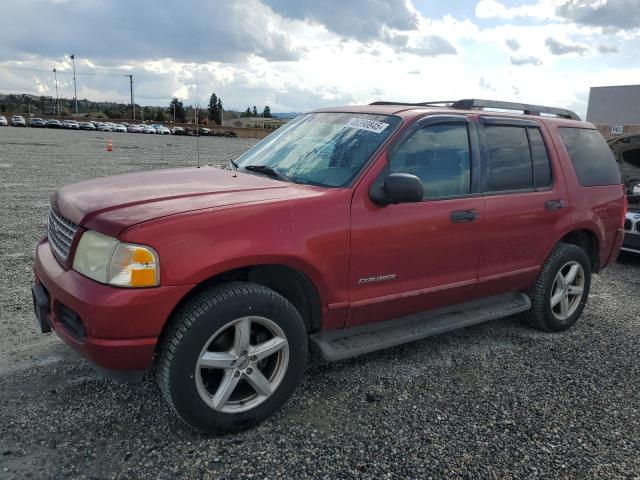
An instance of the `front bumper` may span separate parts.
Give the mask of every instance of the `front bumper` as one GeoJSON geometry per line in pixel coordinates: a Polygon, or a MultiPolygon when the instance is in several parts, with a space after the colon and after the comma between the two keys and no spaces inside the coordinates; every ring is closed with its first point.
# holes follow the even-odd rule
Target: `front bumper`
{"type": "Polygon", "coordinates": [[[634,253],[640,253],[640,233],[625,231],[624,237],[621,250],[634,253]]]}
{"type": "Polygon", "coordinates": [[[42,239],[37,248],[34,270],[36,285],[41,285],[48,296],[49,308],[41,308],[41,321],[46,323],[68,344],[101,369],[106,371],[141,372],[151,367],[157,342],[167,319],[177,304],[193,286],[189,285],[167,286],[144,289],[129,289],[112,287],[98,283],[72,270],[63,269],[53,255],[47,239],[42,239]],[[72,314],[76,315],[76,325],[68,320],[72,314]]]}

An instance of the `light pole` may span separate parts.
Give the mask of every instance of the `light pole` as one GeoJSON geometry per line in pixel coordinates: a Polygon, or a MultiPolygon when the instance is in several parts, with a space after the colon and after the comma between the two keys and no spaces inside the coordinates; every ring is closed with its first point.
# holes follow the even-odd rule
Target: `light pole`
{"type": "Polygon", "coordinates": [[[75,65],[75,54],[70,55],[70,57],[72,61],[73,67],[73,71],[74,91],[75,112],[76,114],[78,114],[77,92],[76,76],[75,65]]]}
{"type": "Polygon", "coordinates": [[[176,105],[174,102],[173,107],[173,122],[175,125],[176,119],[176,105]]]}
{"type": "Polygon", "coordinates": [[[135,106],[134,102],[133,85],[133,75],[131,74],[129,75],[128,75],[130,79],[130,90],[131,96],[132,116],[132,120],[136,121],[135,120],[135,106]]]}
{"type": "Polygon", "coordinates": [[[58,116],[60,116],[60,106],[58,90],[57,71],[56,67],[55,69],[54,67],[53,71],[55,79],[56,95],[57,117],[58,116]]]}

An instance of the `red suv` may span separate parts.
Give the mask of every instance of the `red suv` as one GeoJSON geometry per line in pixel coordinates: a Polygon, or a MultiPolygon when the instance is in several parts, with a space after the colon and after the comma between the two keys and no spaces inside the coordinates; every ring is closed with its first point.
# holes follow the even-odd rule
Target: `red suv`
{"type": "Polygon", "coordinates": [[[615,259],[622,243],[626,204],[617,163],[599,132],[570,111],[523,104],[467,100],[438,104],[409,104],[381,102],[366,106],[320,110],[295,118],[223,169],[206,167],[138,173],[93,180],[63,187],[52,196],[47,235],[37,246],[33,295],[37,318],[43,331],[52,330],[106,374],[137,379],[155,363],[161,392],[177,414],[191,426],[205,431],[235,431],[255,424],[280,408],[297,384],[305,367],[308,348],[328,360],[338,360],[509,315],[521,314],[527,324],[546,331],[563,331],[575,323],[586,304],[592,275],[615,259]]]}

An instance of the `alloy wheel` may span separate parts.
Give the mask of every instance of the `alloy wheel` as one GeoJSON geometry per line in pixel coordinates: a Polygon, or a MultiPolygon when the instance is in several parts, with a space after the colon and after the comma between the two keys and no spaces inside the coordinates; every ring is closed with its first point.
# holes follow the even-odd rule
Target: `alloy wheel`
{"type": "Polygon", "coordinates": [[[581,302],[583,295],[585,284],[585,274],[582,265],[576,261],[570,261],[560,268],[555,278],[551,292],[550,302],[553,315],[559,320],[566,320],[574,314],[581,302]]]}
{"type": "Polygon", "coordinates": [[[285,334],[277,324],[268,318],[256,316],[238,318],[217,331],[206,343],[199,355],[195,370],[195,380],[200,397],[211,408],[222,413],[237,413],[251,410],[265,401],[274,393],[286,374],[289,358],[289,347],[285,334]]]}

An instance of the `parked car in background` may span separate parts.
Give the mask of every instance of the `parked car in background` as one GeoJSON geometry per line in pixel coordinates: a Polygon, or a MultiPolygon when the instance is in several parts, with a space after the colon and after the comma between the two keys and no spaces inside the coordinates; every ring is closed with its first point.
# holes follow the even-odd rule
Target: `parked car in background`
{"type": "Polygon", "coordinates": [[[145,133],[150,134],[155,134],[156,132],[155,128],[152,128],[154,127],[150,125],[146,125],[144,126],[145,130],[145,133]]]}
{"type": "Polygon", "coordinates": [[[98,128],[99,131],[106,132],[113,132],[113,128],[110,124],[106,123],[101,123],[99,127],[98,128]]]}
{"type": "Polygon", "coordinates": [[[17,115],[16,115],[11,118],[11,125],[14,126],[25,127],[28,125],[27,124],[23,116],[17,115]]]}
{"type": "MultiPolygon", "coordinates": [[[[589,296],[592,276],[614,262],[621,248],[627,206],[624,188],[614,155],[597,129],[569,110],[533,105],[477,100],[462,100],[439,105],[378,102],[371,105],[330,108],[299,116],[243,154],[228,169],[198,168],[138,172],[64,186],[51,196],[48,236],[37,244],[32,292],[36,316],[43,332],[53,331],[107,374],[139,380],[147,369],[155,371],[164,399],[184,422],[206,432],[229,432],[250,428],[280,409],[301,379],[310,350],[327,361],[336,361],[519,313],[527,325],[548,333],[569,330],[579,320],[589,296]]],[[[575,341],[557,336],[552,340],[559,355],[575,341]]]]}
{"type": "Polygon", "coordinates": [[[171,134],[176,135],[186,135],[186,132],[183,127],[173,127],[171,130],[171,134]]]}
{"type": "Polygon", "coordinates": [[[35,117],[30,119],[29,124],[30,127],[40,128],[44,128],[46,126],[46,122],[43,119],[35,117]]]}
{"type": "Polygon", "coordinates": [[[44,125],[48,128],[58,128],[56,129],[62,128],[62,123],[57,119],[50,119],[46,121],[46,125],[44,125]]]}
{"type": "Polygon", "coordinates": [[[127,131],[130,133],[143,133],[143,128],[136,124],[132,124],[128,126],[127,131]]]}
{"type": "Polygon", "coordinates": [[[211,135],[211,130],[203,127],[204,128],[200,128],[199,133],[199,135],[203,136],[207,136],[211,135]]]}
{"type": "Polygon", "coordinates": [[[0,126],[8,126],[8,122],[5,116],[1,116],[0,114],[0,126]]]}
{"type": "Polygon", "coordinates": [[[632,194],[627,197],[628,205],[628,209],[624,225],[624,238],[622,248],[622,250],[631,253],[640,254],[640,185],[636,185],[631,188],[631,192],[632,194]]]}
{"type": "Polygon", "coordinates": [[[126,133],[127,131],[127,127],[121,124],[115,124],[114,127],[114,132],[122,132],[126,133]]]}
{"type": "Polygon", "coordinates": [[[75,120],[71,120],[67,119],[62,121],[62,127],[66,129],[70,129],[79,130],[80,126],[78,122],[75,120]]]}
{"type": "Polygon", "coordinates": [[[156,130],[158,134],[165,135],[170,135],[171,133],[171,132],[168,127],[163,126],[159,126],[161,127],[156,130]]]}
{"type": "Polygon", "coordinates": [[[90,131],[94,131],[96,130],[96,126],[91,122],[83,122],[81,123],[80,124],[80,129],[83,130],[90,131]]]}

